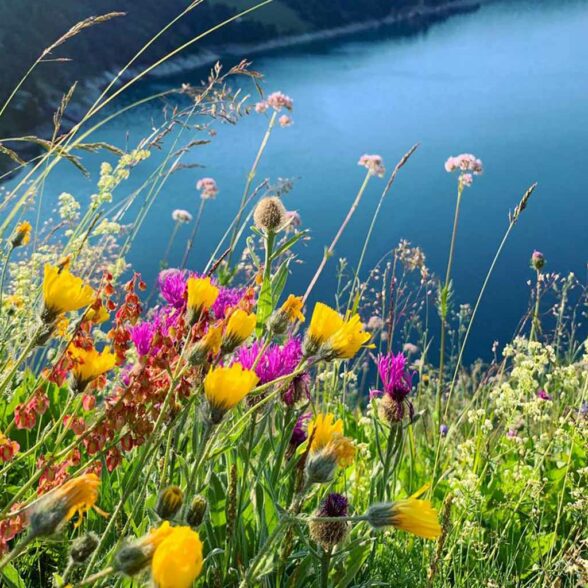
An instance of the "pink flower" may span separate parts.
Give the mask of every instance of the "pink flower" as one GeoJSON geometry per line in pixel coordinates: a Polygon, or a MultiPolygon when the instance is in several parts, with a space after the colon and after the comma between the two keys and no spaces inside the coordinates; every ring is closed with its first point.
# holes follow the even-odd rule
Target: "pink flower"
{"type": "Polygon", "coordinates": [[[471,172],[475,175],[479,175],[483,173],[483,166],[482,161],[474,156],[473,154],[464,153],[457,156],[450,156],[445,163],[445,170],[449,173],[456,171],[467,172],[471,172]]]}
{"type": "Polygon", "coordinates": [[[283,115],[279,117],[278,121],[281,127],[285,128],[290,126],[294,123],[293,122],[292,118],[286,115],[283,115]]]}
{"type": "Polygon", "coordinates": [[[293,101],[291,98],[279,91],[277,91],[269,95],[267,99],[267,104],[272,107],[275,111],[279,112],[282,108],[286,108],[288,110],[292,110],[293,106],[293,101]]]}
{"type": "Polygon", "coordinates": [[[386,171],[384,166],[383,159],[380,155],[375,155],[363,154],[358,161],[358,165],[365,167],[371,174],[379,177],[383,177],[386,171]]]}
{"type": "Polygon", "coordinates": [[[213,178],[205,177],[207,178],[202,178],[197,182],[196,187],[201,193],[201,198],[206,199],[211,199],[215,198],[219,191],[216,182],[213,178]]]}
{"type": "Polygon", "coordinates": [[[267,101],[261,101],[257,103],[256,103],[254,108],[257,113],[262,113],[266,112],[269,107],[269,105],[267,101]]]}

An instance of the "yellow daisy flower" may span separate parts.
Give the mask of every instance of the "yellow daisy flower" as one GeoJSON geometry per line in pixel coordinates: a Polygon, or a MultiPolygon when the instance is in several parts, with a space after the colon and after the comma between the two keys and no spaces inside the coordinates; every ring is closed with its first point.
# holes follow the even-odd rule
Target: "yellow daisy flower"
{"type": "Polygon", "coordinates": [[[192,277],[187,280],[187,288],[188,296],[187,305],[192,314],[193,319],[197,319],[202,312],[210,309],[215,302],[219,294],[219,288],[213,285],[210,277],[206,277],[196,278],[192,277]]]}
{"type": "Polygon", "coordinates": [[[229,353],[251,336],[256,324],[256,315],[253,313],[249,314],[242,309],[238,309],[232,313],[228,320],[222,342],[222,352],[229,353]]]}
{"type": "Polygon", "coordinates": [[[116,360],[116,355],[110,352],[110,347],[105,347],[103,351],[99,352],[94,348],[87,350],[73,345],[68,348],[70,356],[74,362],[72,373],[74,377],[74,388],[76,392],[82,392],[92,380],[109,371],[115,366],[116,360]]]}
{"type": "Polygon", "coordinates": [[[95,297],[95,291],[89,286],[85,284],[82,279],[71,274],[66,267],[60,268],[46,263],[44,270],[43,291],[44,307],[43,318],[45,322],[49,323],[54,321],[59,314],[84,308],[93,302],[95,297]]]}

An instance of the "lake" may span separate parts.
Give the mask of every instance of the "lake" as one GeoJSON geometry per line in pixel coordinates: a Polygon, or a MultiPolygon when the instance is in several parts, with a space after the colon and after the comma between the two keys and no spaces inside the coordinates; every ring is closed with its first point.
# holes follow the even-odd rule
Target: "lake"
{"type": "MultiPolygon", "coordinates": [[[[455,16],[419,34],[404,35],[401,25],[254,56],[254,68],[264,73],[266,91],[281,90],[295,99],[292,128],[276,128],[256,177],[296,178],[295,188],[285,199],[287,208],[299,210],[304,226],[312,230],[312,241],[299,249],[304,263],[296,267],[289,290],[302,293],[354,198],[365,173],[356,163],[362,153],[381,153],[389,171],[414,142],[421,145],[401,173],[383,207],[364,269],[369,267],[404,238],[424,249],[430,269],[444,275],[455,202],[455,178],[443,170],[448,156],[470,151],[483,160],[485,171],[465,193],[456,248],[454,282],[457,303],[473,303],[508,222],[508,215],[532,181],[539,186],[512,234],[491,281],[471,337],[468,357],[489,357],[493,340],[504,344],[511,337],[528,305],[529,258],[534,248],[545,253],[550,271],[575,272],[584,282],[588,249],[588,201],[585,175],[588,152],[588,2],[558,0],[551,2],[516,2],[488,4],[475,13],[455,16]]],[[[255,156],[267,122],[256,114],[234,126],[220,126],[212,144],[192,151],[183,162],[207,166],[173,173],[127,258],[149,281],[154,279],[172,227],[171,210],[182,207],[195,213],[199,202],[194,183],[202,175],[215,177],[221,190],[216,200],[208,202],[190,267],[201,269],[238,207],[245,179],[255,156]]],[[[335,254],[355,262],[385,180],[373,179],[335,254]]],[[[94,139],[132,146],[161,113],[161,103],[127,113],[99,132],[94,139]]],[[[68,164],[61,164],[45,186],[47,214],[61,191],[70,192],[85,202],[95,188],[68,164]]],[[[197,84],[204,74],[201,68],[174,78],[153,80],[139,89],[146,95],[183,81],[197,84]]],[[[163,158],[157,151],[118,192],[117,199],[130,193],[163,158]]],[[[314,296],[332,303],[336,279],[333,259],[317,286],[314,296]]],[[[180,238],[170,260],[178,264],[183,248],[180,238]]]]}

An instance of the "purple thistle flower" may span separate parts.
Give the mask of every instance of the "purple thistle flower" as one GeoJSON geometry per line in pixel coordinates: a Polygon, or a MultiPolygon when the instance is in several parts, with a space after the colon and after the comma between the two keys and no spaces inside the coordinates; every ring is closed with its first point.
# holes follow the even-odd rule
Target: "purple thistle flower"
{"type": "Polygon", "coordinates": [[[377,359],[377,366],[379,375],[383,386],[383,390],[370,390],[370,398],[387,394],[391,396],[394,401],[403,402],[411,391],[412,387],[413,374],[408,371],[406,367],[406,358],[402,352],[396,355],[390,353],[384,356],[380,355],[377,359]]]}
{"type": "Polygon", "coordinates": [[[138,354],[142,357],[148,355],[152,349],[152,344],[153,336],[156,331],[155,325],[149,322],[145,322],[131,328],[130,330],[131,338],[137,350],[138,354]]]}
{"type": "Polygon", "coordinates": [[[290,440],[290,444],[294,449],[301,445],[307,438],[307,433],[305,429],[306,422],[313,416],[309,413],[304,413],[298,418],[293,430],[290,440]]]}
{"type": "MultiPolygon", "coordinates": [[[[255,371],[260,380],[261,384],[270,382],[280,377],[285,376],[293,372],[297,366],[302,356],[301,344],[298,338],[289,339],[283,346],[272,344],[266,349],[261,356],[255,367],[255,371]]],[[[261,342],[255,342],[248,348],[241,348],[236,356],[236,360],[246,369],[252,369],[255,362],[262,348],[261,342]]]]}
{"type": "Polygon", "coordinates": [[[185,303],[185,298],[187,277],[185,271],[177,269],[168,269],[160,272],[158,279],[158,286],[163,297],[168,303],[177,309],[181,309],[185,303]]]}
{"type": "Polygon", "coordinates": [[[348,515],[348,502],[347,498],[340,494],[336,493],[330,493],[322,502],[318,512],[318,516],[331,517],[343,517],[348,515]]]}
{"type": "Polygon", "coordinates": [[[546,390],[542,389],[538,389],[536,393],[537,398],[542,399],[540,400],[551,401],[552,397],[548,394],[546,390]]]}
{"type": "Polygon", "coordinates": [[[214,314],[217,319],[224,319],[228,309],[237,306],[245,294],[246,289],[240,288],[235,288],[221,287],[217,298],[212,308],[214,314]]]}

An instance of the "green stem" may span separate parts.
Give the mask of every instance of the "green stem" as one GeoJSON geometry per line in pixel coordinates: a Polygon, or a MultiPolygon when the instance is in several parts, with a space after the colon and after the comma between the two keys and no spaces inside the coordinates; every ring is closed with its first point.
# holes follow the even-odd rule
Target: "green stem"
{"type": "Polygon", "coordinates": [[[329,572],[331,557],[331,552],[330,548],[328,549],[323,549],[321,560],[321,582],[320,584],[321,588],[328,588],[328,582],[329,572]]]}
{"type": "Polygon", "coordinates": [[[3,311],[3,292],[6,273],[10,257],[14,248],[11,244],[10,246],[5,259],[0,279],[0,316],[3,311]]]}
{"type": "Polygon", "coordinates": [[[536,282],[535,303],[532,321],[530,336],[530,340],[534,341],[540,330],[539,311],[540,313],[540,278],[541,274],[540,270],[536,270],[536,282]]]}

